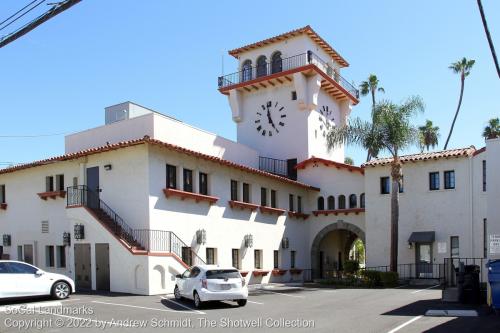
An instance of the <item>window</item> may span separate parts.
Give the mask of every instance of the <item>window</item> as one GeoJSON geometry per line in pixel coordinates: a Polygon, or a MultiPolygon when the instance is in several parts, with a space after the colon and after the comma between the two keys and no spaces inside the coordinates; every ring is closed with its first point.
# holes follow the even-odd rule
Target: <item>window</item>
{"type": "Polygon", "coordinates": [[[58,174],[60,175],[56,175],[56,190],[59,191],[64,191],[65,189],[64,179],[64,175],[62,174],[58,174]]]}
{"type": "Polygon", "coordinates": [[[351,194],[349,197],[349,208],[356,208],[357,206],[357,198],[355,194],[351,194]]]}
{"type": "Polygon", "coordinates": [[[346,200],[344,195],[340,195],[338,199],[338,209],[345,209],[346,207],[346,200]]]}
{"type": "Polygon", "coordinates": [[[482,185],[483,191],[486,191],[487,186],[486,179],[486,160],[483,160],[482,163],[482,185]]]}
{"type": "Polygon", "coordinates": [[[204,195],[208,195],[208,176],[206,173],[200,172],[199,173],[199,193],[204,195]]]}
{"type": "Polygon", "coordinates": [[[290,268],[295,268],[296,264],[296,251],[291,251],[290,254],[291,255],[290,260],[291,258],[290,268]]]}
{"type": "Polygon", "coordinates": [[[455,174],[454,170],[449,170],[451,171],[445,171],[444,174],[444,188],[447,189],[455,189],[455,174]]]}
{"type": "Polygon", "coordinates": [[[250,201],[250,185],[247,183],[243,183],[243,202],[249,203],[250,201]]]}
{"type": "Polygon", "coordinates": [[[6,203],[6,202],[5,185],[0,185],[0,203],[6,203]]]}
{"type": "Polygon", "coordinates": [[[317,203],[317,210],[324,210],[324,199],[321,195],[319,198],[318,196],[317,203]]]}
{"type": "Polygon", "coordinates": [[[328,196],[327,201],[327,206],[328,210],[334,210],[335,208],[335,201],[334,196],[328,196]]]}
{"type": "Polygon", "coordinates": [[[182,261],[188,265],[188,266],[192,266],[192,252],[191,247],[182,247],[182,261]]]}
{"type": "Polygon", "coordinates": [[[78,177],[73,177],[73,183],[72,181],[73,187],[77,187],[78,185],[78,177]]]}
{"type": "Polygon", "coordinates": [[[361,193],[363,194],[360,194],[360,208],[365,208],[365,193],[361,193]]]}
{"type": "Polygon", "coordinates": [[[235,268],[240,269],[240,260],[239,249],[232,249],[232,266],[235,268]]]}
{"type": "Polygon", "coordinates": [[[254,268],[257,269],[262,269],[262,250],[256,250],[258,249],[254,250],[254,268]]]}
{"type": "Polygon", "coordinates": [[[235,180],[231,180],[230,186],[231,196],[231,200],[234,201],[238,201],[238,182],[235,180]]]}
{"type": "Polygon", "coordinates": [[[188,277],[193,278],[194,278],[198,276],[201,272],[200,268],[198,267],[194,267],[191,269],[190,276],[188,277]]]}
{"type": "Polygon", "coordinates": [[[46,246],[45,248],[46,266],[47,267],[53,267],[55,266],[54,253],[54,246],[46,246]]]}
{"type": "Polygon", "coordinates": [[[6,262],[0,262],[0,274],[6,274],[10,273],[8,265],[10,265],[6,262]]]}
{"type": "Polygon", "coordinates": [[[289,194],[289,211],[294,211],[294,196],[293,194],[289,194]]]}
{"type": "Polygon", "coordinates": [[[18,261],[22,261],[24,260],[23,253],[23,247],[22,245],[18,245],[17,248],[17,259],[18,261]]]}
{"type": "Polygon", "coordinates": [[[252,79],[252,64],[251,60],[246,60],[243,62],[242,69],[242,81],[248,81],[252,79]]]}
{"type": "Polygon", "coordinates": [[[381,177],[380,180],[380,193],[383,194],[389,194],[390,192],[390,182],[389,177],[381,177]]]}
{"type": "Polygon", "coordinates": [[[297,100],[297,95],[296,91],[292,91],[291,94],[291,99],[293,100],[297,100]]]}
{"type": "Polygon", "coordinates": [[[66,266],[66,257],[65,246],[57,246],[57,267],[60,268],[65,268],[66,266]]]}
{"type": "Polygon", "coordinates": [[[282,71],[282,61],[281,52],[277,51],[272,55],[271,60],[272,64],[271,65],[271,73],[277,73],[282,71]]]}
{"type": "Polygon", "coordinates": [[[183,169],[183,190],[187,192],[193,192],[193,183],[192,170],[187,169],[183,169]]]}
{"type": "Polygon", "coordinates": [[[46,192],[50,192],[54,191],[54,181],[53,176],[47,176],[46,179],[46,192]]]}
{"type": "Polygon", "coordinates": [[[271,190],[271,206],[272,208],[276,208],[277,206],[277,197],[276,192],[275,190],[271,190]]]}
{"type": "Polygon", "coordinates": [[[440,186],[439,181],[439,172],[430,172],[429,175],[429,189],[432,190],[439,190],[440,186]]]}
{"type": "Polygon", "coordinates": [[[483,256],[484,258],[488,258],[487,257],[488,248],[487,250],[488,245],[487,238],[487,220],[485,217],[483,220],[483,256]]]}
{"type": "Polygon", "coordinates": [[[216,264],[215,252],[215,248],[206,248],[206,263],[209,264],[216,264]]]}
{"type": "Polygon", "coordinates": [[[267,76],[267,64],[266,57],[264,56],[260,56],[257,60],[257,77],[267,76]]]}
{"type": "Polygon", "coordinates": [[[273,262],[273,266],[276,270],[279,266],[279,252],[278,250],[274,250],[273,262]]]}
{"type": "Polygon", "coordinates": [[[459,237],[457,236],[452,236],[450,237],[451,253],[450,251],[451,255],[452,258],[456,258],[459,257],[459,237]]]}
{"type": "Polygon", "coordinates": [[[404,193],[404,178],[402,175],[400,182],[398,184],[399,193],[404,193]]]}
{"type": "Polygon", "coordinates": [[[261,187],[261,206],[267,206],[267,189],[263,187],[261,187]]]}
{"type": "Polygon", "coordinates": [[[33,264],[33,245],[29,244],[25,244],[23,249],[24,255],[24,259],[23,261],[30,264],[33,264]]]}
{"type": "Polygon", "coordinates": [[[167,164],[166,169],[166,181],[167,179],[166,186],[167,188],[176,189],[177,187],[177,181],[176,183],[177,177],[176,170],[176,166],[170,165],[167,164]]]}
{"type": "Polygon", "coordinates": [[[302,213],[302,200],[301,196],[297,196],[297,212],[302,213]]]}
{"type": "Polygon", "coordinates": [[[34,267],[23,263],[9,262],[8,266],[9,268],[10,273],[15,274],[35,274],[37,270],[38,269],[34,267]]]}

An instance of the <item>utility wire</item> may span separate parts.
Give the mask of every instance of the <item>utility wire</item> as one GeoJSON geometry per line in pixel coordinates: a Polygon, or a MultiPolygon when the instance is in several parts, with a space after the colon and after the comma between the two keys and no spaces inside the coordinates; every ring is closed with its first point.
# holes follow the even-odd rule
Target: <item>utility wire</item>
{"type": "Polygon", "coordinates": [[[37,1],[39,0],[33,0],[33,1],[24,7],[19,10],[15,13],[6,19],[4,21],[0,22],[0,26],[4,24],[4,23],[8,21],[15,16],[31,5],[37,1]]]}
{"type": "Polygon", "coordinates": [[[45,0],[41,0],[41,1],[31,8],[25,12],[21,15],[17,17],[13,20],[7,24],[0,28],[0,31],[3,30],[9,26],[14,23],[21,18],[33,10],[44,2],[45,2],[45,0]]]}

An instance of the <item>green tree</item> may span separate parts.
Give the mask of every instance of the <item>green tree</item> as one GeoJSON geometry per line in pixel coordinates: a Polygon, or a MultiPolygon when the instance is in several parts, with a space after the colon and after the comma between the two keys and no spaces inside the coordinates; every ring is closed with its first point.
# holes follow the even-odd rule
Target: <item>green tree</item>
{"type": "Polygon", "coordinates": [[[488,121],[488,125],[484,128],[483,133],[483,137],[486,139],[492,139],[500,137],[500,121],[498,117],[497,118],[493,118],[488,121]]]}
{"type": "Polygon", "coordinates": [[[384,150],[388,151],[392,157],[391,166],[392,185],[391,196],[391,229],[390,252],[390,265],[391,271],[397,271],[398,241],[399,203],[399,187],[402,177],[402,165],[400,159],[400,154],[403,149],[413,145],[418,145],[418,129],[411,124],[412,117],[418,113],[424,111],[424,104],[421,98],[417,96],[408,98],[405,102],[400,105],[387,101],[383,101],[377,104],[374,109],[374,123],[364,121],[358,118],[354,119],[348,124],[330,129],[327,138],[327,144],[329,149],[343,144],[364,146],[367,137],[373,134],[377,139],[376,144],[384,150]]]}
{"type": "Polygon", "coordinates": [[[446,150],[453,131],[454,127],[461,105],[463,96],[465,79],[469,74],[476,60],[467,60],[465,57],[460,60],[452,64],[448,67],[456,74],[460,74],[461,85],[458,105],[453,119],[452,123],[444,148],[446,150]]]}
{"type": "MultiPolygon", "coordinates": [[[[362,82],[359,87],[360,87],[360,92],[362,96],[366,96],[370,94],[372,99],[372,103],[371,120],[374,124],[374,111],[376,103],[375,96],[377,92],[385,93],[384,87],[379,87],[379,80],[375,74],[370,74],[367,80],[362,82]]],[[[367,151],[367,162],[373,157],[377,157],[378,154],[381,148],[376,145],[377,140],[370,136],[365,139],[366,140],[363,146],[367,151]]]]}
{"type": "Polygon", "coordinates": [[[344,164],[353,165],[354,165],[354,160],[350,157],[346,156],[344,159],[344,164]]]}
{"type": "Polygon", "coordinates": [[[419,144],[422,153],[425,149],[429,152],[431,146],[433,148],[438,145],[438,139],[440,135],[438,126],[433,126],[433,122],[429,120],[426,120],[426,124],[419,127],[419,144]]]}

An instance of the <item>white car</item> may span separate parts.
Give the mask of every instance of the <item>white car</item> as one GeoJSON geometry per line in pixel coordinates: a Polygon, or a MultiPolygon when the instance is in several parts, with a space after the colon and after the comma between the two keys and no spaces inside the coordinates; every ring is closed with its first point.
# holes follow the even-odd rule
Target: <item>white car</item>
{"type": "Polygon", "coordinates": [[[176,285],[174,289],[175,298],[178,300],[185,298],[194,300],[195,307],[200,308],[203,302],[210,301],[222,301],[227,300],[232,301],[236,301],[239,306],[246,306],[248,295],[248,290],[245,280],[236,268],[223,268],[216,265],[197,265],[188,269],[182,274],[176,275],[176,285]]]}
{"type": "Polygon", "coordinates": [[[11,298],[37,296],[51,296],[56,299],[66,299],[71,293],[75,292],[75,285],[72,279],[64,275],[46,272],[32,265],[20,261],[4,260],[0,260],[0,298],[11,298]]]}

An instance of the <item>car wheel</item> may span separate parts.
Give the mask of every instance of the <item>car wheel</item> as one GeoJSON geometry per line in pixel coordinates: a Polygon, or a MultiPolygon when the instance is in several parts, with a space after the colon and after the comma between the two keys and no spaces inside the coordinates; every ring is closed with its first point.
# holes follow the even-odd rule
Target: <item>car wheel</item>
{"type": "Polygon", "coordinates": [[[182,298],[180,291],[181,290],[177,287],[179,286],[175,286],[174,291],[174,296],[176,300],[181,300],[182,298]]]}
{"type": "Polygon", "coordinates": [[[245,306],[247,304],[247,300],[245,299],[240,299],[242,300],[238,300],[237,303],[239,306],[245,306]]]}
{"type": "Polygon", "coordinates": [[[63,281],[58,281],[60,282],[57,282],[53,285],[51,294],[53,298],[58,299],[66,299],[70,294],[70,288],[69,284],[63,281]]]}
{"type": "Polygon", "coordinates": [[[195,308],[200,309],[202,306],[202,302],[200,298],[198,293],[195,290],[194,295],[194,302],[195,308]]]}

